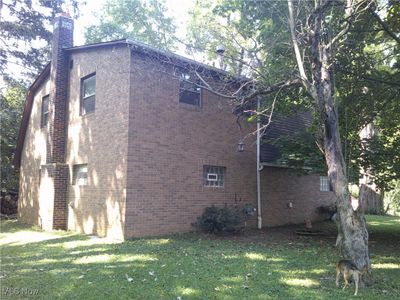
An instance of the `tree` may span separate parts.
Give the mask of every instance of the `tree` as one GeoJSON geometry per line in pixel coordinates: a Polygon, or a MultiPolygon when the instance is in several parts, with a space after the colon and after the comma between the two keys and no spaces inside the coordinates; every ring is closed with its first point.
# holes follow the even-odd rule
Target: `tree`
{"type": "MultiPolygon", "coordinates": [[[[6,86],[1,92],[1,192],[18,191],[18,171],[13,168],[13,157],[15,150],[19,127],[23,110],[24,100],[27,90],[28,83],[41,71],[48,60],[50,50],[51,32],[51,24],[56,14],[62,11],[62,7],[66,1],[60,0],[49,1],[41,0],[34,2],[30,0],[9,0],[0,2],[1,21],[0,26],[1,33],[0,40],[0,71],[3,77],[3,81],[6,86]],[[21,69],[21,73],[16,71],[16,66],[21,69]]],[[[71,4],[76,17],[78,14],[78,0],[71,0],[71,4]]]]}
{"type": "Polygon", "coordinates": [[[18,191],[18,171],[13,168],[13,159],[15,150],[19,127],[22,115],[22,109],[25,98],[26,90],[25,86],[23,84],[14,82],[14,84],[8,88],[5,92],[1,94],[1,111],[0,109],[1,133],[0,137],[1,143],[1,192],[14,192],[18,191]]]}
{"type": "MultiPolygon", "coordinates": [[[[51,1],[41,0],[34,2],[31,0],[6,0],[0,2],[0,32],[1,30],[0,42],[2,45],[0,48],[0,71],[6,80],[10,79],[17,79],[14,70],[20,68],[27,81],[29,81],[41,71],[48,60],[50,48],[51,35],[51,23],[57,13],[61,12],[61,8],[65,1],[61,0],[55,0],[51,1]]],[[[75,14],[78,12],[78,0],[71,1],[75,14]]]]}
{"type": "Polygon", "coordinates": [[[129,38],[146,43],[161,49],[174,49],[174,37],[175,27],[172,18],[165,16],[166,8],[163,0],[108,0],[105,4],[104,8],[99,17],[99,24],[88,27],[85,32],[86,42],[91,43],[125,38],[129,38]]]}
{"type": "Polygon", "coordinates": [[[399,34],[399,27],[393,26],[393,16],[399,13],[399,3],[389,2],[387,6],[375,8],[371,7],[363,14],[359,16],[337,56],[337,63],[335,64],[337,88],[338,104],[343,116],[340,121],[345,145],[345,155],[348,170],[352,176],[350,178],[354,183],[358,183],[360,171],[362,176],[359,198],[362,208],[371,213],[383,213],[383,194],[393,188],[394,183],[400,176],[400,160],[398,154],[400,112],[398,108],[398,102],[400,98],[399,88],[400,72],[399,66],[400,56],[399,48],[400,44],[396,39],[399,34]]]}
{"type": "MultiPolygon", "coordinates": [[[[224,23],[220,27],[233,36],[240,34],[247,41],[252,41],[254,46],[249,49],[247,45],[239,43],[228,36],[221,40],[240,49],[235,53],[226,53],[226,59],[241,60],[255,78],[247,95],[240,94],[237,98],[242,105],[257,96],[267,96],[277,92],[283,94],[283,88],[300,88],[300,97],[289,99],[285,97],[283,103],[302,101],[311,108],[315,115],[317,123],[315,132],[318,144],[324,155],[330,182],[337,199],[338,215],[338,235],[337,244],[345,256],[352,259],[360,268],[366,266],[370,268],[368,245],[368,234],[362,210],[352,211],[348,184],[347,169],[343,152],[339,128],[339,117],[337,108],[339,97],[336,87],[335,68],[339,55],[343,50],[354,26],[362,26],[363,18],[372,11],[377,11],[373,1],[343,1],[327,0],[303,1],[288,0],[286,3],[282,1],[221,1],[213,8],[213,13],[229,21],[224,23]],[[249,53],[247,61],[236,54],[244,52],[249,53]]],[[[354,57],[342,66],[345,70],[348,65],[358,61],[357,52],[360,48],[355,43],[354,57]]],[[[240,93],[236,92],[227,94],[228,99],[240,93]]],[[[209,20],[219,22],[218,18],[214,16],[209,20]]],[[[211,32],[215,29],[216,24],[212,24],[211,32]]],[[[265,108],[262,112],[272,113],[265,108]]],[[[204,38],[203,43],[210,45],[204,38]]]]}

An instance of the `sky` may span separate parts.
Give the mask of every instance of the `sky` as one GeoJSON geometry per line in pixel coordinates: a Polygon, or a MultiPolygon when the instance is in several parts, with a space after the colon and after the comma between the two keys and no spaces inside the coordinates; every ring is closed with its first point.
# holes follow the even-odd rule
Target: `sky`
{"type": "MultiPolygon", "coordinates": [[[[97,24],[98,20],[98,16],[107,0],[86,0],[86,4],[79,6],[80,10],[80,14],[79,18],[74,20],[74,46],[77,46],[85,44],[84,34],[85,28],[91,25],[97,24]]],[[[165,4],[167,8],[166,15],[171,16],[175,21],[178,37],[184,37],[185,33],[186,23],[188,19],[188,13],[191,7],[193,7],[195,0],[165,0],[165,4]]],[[[20,65],[10,62],[7,67],[16,77],[21,76],[24,67],[20,65]]],[[[185,56],[188,56],[185,52],[185,48],[182,44],[175,53],[185,56]]],[[[64,7],[65,12],[69,10],[72,15],[71,7],[68,3],[68,0],[67,3],[64,7]]],[[[1,91],[6,85],[0,77],[0,89],[1,91]]],[[[10,16],[7,11],[2,12],[2,17],[6,18],[10,16]]],[[[33,3],[34,3],[38,0],[34,0],[33,3]]],[[[24,45],[20,46],[24,48],[24,45]]]]}
{"type": "MultiPolygon", "coordinates": [[[[80,17],[76,20],[75,19],[74,44],[77,46],[84,44],[84,33],[85,27],[86,27],[97,23],[96,13],[100,12],[106,0],[87,0],[87,4],[81,7],[80,13],[80,17]]],[[[187,23],[189,9],[194,5],[194,0],[166,0],[166,6],[168,10],[166,14],[174,18],[176,25],[177,31],[177,35],[181,37],[185,35],[186,21],[187,23]]]]}

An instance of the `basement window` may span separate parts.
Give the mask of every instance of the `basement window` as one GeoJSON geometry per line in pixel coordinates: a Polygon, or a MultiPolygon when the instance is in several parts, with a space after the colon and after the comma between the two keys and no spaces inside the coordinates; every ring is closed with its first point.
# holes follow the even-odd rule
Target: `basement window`
{"type": "Polygon", "coordinates": [[[46,96],[42,98],[41,115],[41,128],[47,127],[49,112],[49,95],[46,96]]]}
{"type": "Polygon", "coordinates": [[[180,76],[179,103],[185,103],[191,105],[197,106],[201,107],[201,89],[198,84],[197,80],[193,78],[187,73],[182,73],[180,76]]]}
{"type": "Polygon", "coordinates": [[[203,168],[203,172],[204,186],[217,187],[222,187],[224,186],[225,174],[225,167],[217,166],[204,166],[203,168]]]}
{"type": "Polygon", "coordinates": [[[96,73],[89,75],[81,79],[81,115],[84,115],[95,111],[95,101],[96,79],[96,73]]]}
{"type": "Polygon", "coordinates": [[[331,191],[331,190],[328,177],[326,176],[320,176],[320,191],[323,192],[327,192],[331,191]]]}
{"type": "Polygon", "coordinates": [[[73,166],[73,185],[83,186],[88,184],[87,175],[88,170],[87,165],[88,164],[79,164],[73,166]]]}

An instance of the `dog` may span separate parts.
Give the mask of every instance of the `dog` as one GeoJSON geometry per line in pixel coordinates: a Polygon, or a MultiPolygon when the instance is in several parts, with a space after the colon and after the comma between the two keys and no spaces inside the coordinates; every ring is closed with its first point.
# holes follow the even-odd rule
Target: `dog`
{"type": "Polygon", "coordinates": [[[361,270],[359,270],[353,261],[349,260],[340,260],[336,265],[336,286],[339,286],[339,282],[340,274],[343,274],[343,279],[344,277],[345,284],[343,288],[344,290],[349,284],[349,280],[353,279],[355,283],[355,291],[354,295],[356,296],[358,292],[358,288],[361,278],[364,273],[368,272],[368,268],[366,267],[365,267],[361,270]]]}

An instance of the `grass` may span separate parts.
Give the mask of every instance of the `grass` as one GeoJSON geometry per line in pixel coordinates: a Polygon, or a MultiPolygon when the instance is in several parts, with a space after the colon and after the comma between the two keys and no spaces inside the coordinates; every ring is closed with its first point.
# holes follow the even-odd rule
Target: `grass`
{"type": "MultiPolygon", "coordinates": [[[[333,246],[335,241],[333,223],[324,223],[317,225],[329,233],[325,237],[303,237],[293,234],[295,227],[254,231],[238,237],[217,237],[198,234],[189,234],[156,238],[138,239],[119,243],[67,232],[56,232],[48,233],[7,220],[3,222],[0,236],[1,254],[1,299],[29,298],[15,293],[39,290],[37,294],[28,297],[39,299],[319,299],[353,298],[354,288],[340,289],[334,285],[335,262],[341,258],[333,246]]],[[[360,290],[358,297],[362,299],[400,299],[400,288],[398,281],[400,274],[400,217],[368,217],[371,242],[370,246],[373,265],[374,285],[360,290]]]]}

